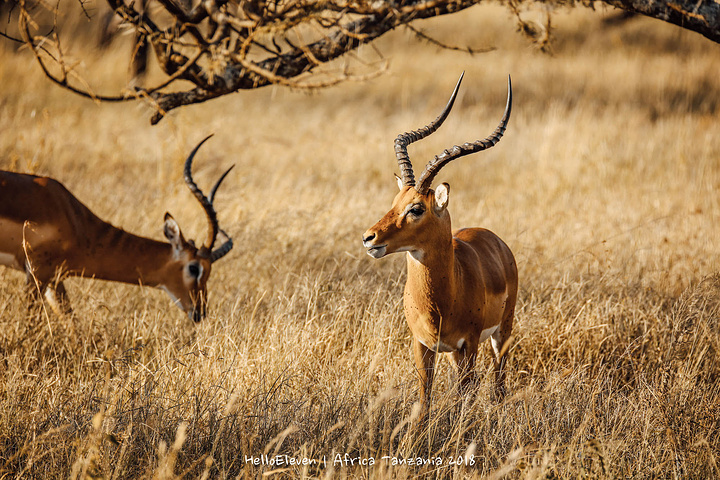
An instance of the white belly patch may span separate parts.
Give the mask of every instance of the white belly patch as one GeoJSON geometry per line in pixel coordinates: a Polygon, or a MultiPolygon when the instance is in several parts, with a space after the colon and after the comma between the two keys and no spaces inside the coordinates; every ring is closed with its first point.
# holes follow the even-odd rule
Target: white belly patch
{"type": "Polygon", "coordinates": [[[445,353],[457,351],[461,349],[465,343],[465,339],[461,338],[454,347],[451,345],[441,341],[436,342],[429,345],[421,339],[417,340],[429,349],[437,353],[445,353]]]}
{"type": "MultiPolygon", "coordinates": [[[[456,346],[443,342],[442,340],[431,343],[419,338],[418,339],[419,342],[429,349],[437,353],[447,353],[461,350],[466,342],[464,338],[459,339],[456,346]]],[[[498,329],[500,325],[496,325],[482,331],[478,342],[481,343],[491,337],[498,329]]]]}
{"type": "Polygon", "coordinates": [[[2,252],[0,252],[0,265],[3,265],[20,270],[21,269],[14,255],[2,252]]]}
{"type": "MultiPolygon", "coordinates": [[[[418,339],[424,346],[433,351],[437,353],[445,353],[452,352],[458,350],[458,348],[455,348],[441,341],[435,342],[429,345],[424,341],[422,339],[418,339]]],[[[461,340],[462,343],[465,340],[461,340]]]]}
{"type": "Polygon", "coordinates": [[[486,340],[493,334],[496,332],[499,327],[499,325],[486,329],[484,329],[481,333],[479,341],[481,343],[486,340]]]}

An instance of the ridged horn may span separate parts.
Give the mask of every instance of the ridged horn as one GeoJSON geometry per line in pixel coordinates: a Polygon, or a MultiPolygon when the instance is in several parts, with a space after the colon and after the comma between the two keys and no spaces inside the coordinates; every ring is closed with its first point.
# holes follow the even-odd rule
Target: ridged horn
{"type": "Polygon", "coordinates": [[[210,253],[211,261],[215,261],[229,252],[232,247],[232,240],[219,226],[216,212],[213,205],[214,196],[222,182],[227,175],[234,167],[234,165],[225,172],[216,183],[212,189],[210,199],[208,199],[194,181],[192,177],[192,162],[196,153],[203,144],[214,135],[211,134],[201,141],[191,152],[185,162],[184,171],[184,179],[188,187],[199,202],[203,209],[206,215],[208,223],[208,230],[207,237],[202,247],[204,249],[210,253]],[[225,243],[213,252],[213,246],[220,231],[227,239],[225,243]]]}
{"type": "Polygon", "coordinates": [[[508,93],[505,111],[499,125],[493,133],[484,139],[469,143],[465,143],[461,146],[455,145],[449,150],[445,150],[428,163],[420,177],[417,192],[423,195],[427,194],[437,173],[449,162],[463,156],[482,151],[492,147],[498,143],[506,130],[510,117],[512,106],[512,89],[510,76],[508,74],[508,93]]]}
{"type": "Polygon", "coordinates": [[[451,96],[451,97],[441,114],[432,122],[426,126],[420,129],[400,134],[394,142],[395,146],[396,157],[400,168],[403,184],[407,186],[415,186],[415,179],[412,165],[407,150],[408,145],[424,138],[436,131],[443,123],[449,114],[454,104],[459,88],[464,76],[464,71],[460,77],[451,96]]]}
{"type": "MultiPolygon", "coordinates": [[[[226,255],[233,247],[233,242],[231,237],[221,228],[219,228],[219,234],[223,236],[225,240],[221,246],[212,251],[210,258],[212,263],[226,255]]],[[[217,191],[222,182],[225,178],[236,165],[232,165],[229,169],[225,171],[215,184],[210,193],[210,203],[214,206],[214,198],[217,191]]]]}

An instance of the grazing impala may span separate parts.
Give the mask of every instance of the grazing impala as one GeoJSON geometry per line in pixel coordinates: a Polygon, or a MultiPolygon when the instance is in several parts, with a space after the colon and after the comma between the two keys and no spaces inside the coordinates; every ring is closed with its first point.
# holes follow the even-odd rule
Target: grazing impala
{"type": "Polygon", "coordinates": [[[417,185],[407,151],[407,146],[430,135],[440,127],[450,112],[462,80],[461,76],[446,107],[437,119],[424,128],[399,135],[395,141],[395,151],[403,179],[396,176],[400,191],[394,199],[391,210],[363,235],[363,243],[371,257],[380,258],[395,252],[407,252],[407,279],[404,292],[404,309],[407,321],[414,337],[413,346],[415,362],[420,381],[421,394],[427,407],[431,395],[435,353],[452,353],[463,387],[473,381],[473,371],[479,344],[490,337],[495,356],[496,392],[499,398],[504,395],[504,365],[512,326],[518,286],[517,268],[513,255],[505,243],[491,231],[480,228],[467,228],[452,232],[450,215],[448,211],[449,185],[444,183],[431,190],[433,180],[441,168],[454,159],[492,147],[500,140],[508,124],[512,102],[512,90],[509,76],[506,108],[499,127],[487,138],[446,150],[429,162],[417,185]]]}
{"type": "Polygon", "coordinates": [[[165,214],[164,233],[169,243],[137,236],[115,227],[97,217],[59,182],[50,178],[0,171],[0,265],[8,266],[25,272],[31,302],[41,300],[43,293],[55,311],[70,312],[70,307],[62,280],[67,276],[79,276],[127,283],[148,285],[164,289],[192,320],[198,322],[205,316],[207,295],[206,286],[212,263],[231,251],[232,241],[219,226],[213,203],[215,193],[230,169],[223,174],[213,188],[209,200],[193,181],[191,170],[194,155],[208,137],[194,148],[185,162],[184,179],[190,190],[200,203],[207,217],[208,231],[204,244],[198,249],[192,240],[185,239],[177,223],[169,213],[165,214]],[[224,237],[224,243],[216,249],[212,249],[219,233],[224,237]]]}

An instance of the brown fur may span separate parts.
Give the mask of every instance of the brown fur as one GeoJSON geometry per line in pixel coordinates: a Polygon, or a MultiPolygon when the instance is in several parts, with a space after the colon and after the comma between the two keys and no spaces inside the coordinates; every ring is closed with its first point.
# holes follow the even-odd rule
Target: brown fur
{"type": "Polygon", "coordinates": [[[404,308],[407,321],[414,337],[413,350],[423,398],[427,402],[431,394],[435,352],[452,352],[463,386],[470,384],[474,377],[473,371],[482,331],[499,326],[492,336],[495,355],[496,389],[499,396],[504,395],[504,364],[508,350],[504,346],[511,334],[518,286],[517,267],[511,251],[501,239],[488,230],[480,228],[467,228],[451,233],[451,222],[446,201],[440,206],[432,189],[425,195],[419,194],[414,187],[404,186],[395,198],[391,210],[374,226],[365,233],[364,242],[372,256],[373,249],[385,246],[384,255],[398,251],[408,251],[407,258],[408,276],[404,293],[404,308]],[[408,206],[423,205],[424,212],[420,217],[408,212],[408,206]]]}
{"type": "Polygon", "coordinates": [[[171,244],[131,234],[100,219],[94,214],[59,182],[50,178],[0,171],[0,253],[10,254],[16,260],[6,265],[26,273],[28,287],[34,301],[48,290],[62,310],[70,310],[62,279],[68,276],[77,276],[135,284],[163,287],[177,299],[183,309],[193,320],[198,321],[205,315],[206,283],[211,271],[211,260],[185,239],[171,216],[166,215],[166,228],[173,225],[178,235],[171,244]],[[194,261],[202,267],[202,275],[197,279],[189,275],[186,266],[194,261]]]}

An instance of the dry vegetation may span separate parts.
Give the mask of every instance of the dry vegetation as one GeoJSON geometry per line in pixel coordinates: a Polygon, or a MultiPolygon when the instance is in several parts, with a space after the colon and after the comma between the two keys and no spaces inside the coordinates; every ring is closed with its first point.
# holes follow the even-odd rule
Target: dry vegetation
{"type": "MultiPolygon", "coordinates": [[[[0,49],[0,168],[51,175],[59,179],[99,215],[135,233],[161,238],[163,212],[170,210],[190,237],[204,235],[203,215],[181,181],[181,163],[193,145],[211,131],[217,134],[198,155],[196,179],[207,186],[230,161],[238,164],[215,201],[222,221],[234,237],[236,248],[213,268],[210,317],[197,328],[158,290],[82,280],[67,281],[76,312],[72,318],[27,315],[21,296],[23,275],[3,268],[0,292],[0,478],[236,478],[274,471],[279,477],[373,477],[645,478],[720,477],[720,330],[720,248],[720,165],[718,45],[657,21],[635,19],[619,27],[603,28],[598,13],[580,11],[556,16],[554,55],[539,54],[516,32],[506,9],[481,7],[422,25],[439,37],[498,49],[476,57],[437,49],[398,31],[379,43],[391,63],[389,73],[365,84],[347,84],[310,95],[277,88],[245,93],[175,112],[156,127],[147,127],[148,109],[141,105],[96,105],[48,85],[24,52],[0,49]],[[449,144],[484,136],[495,127],[503,109],[506,73],[512,73],[516,99],[508,133],[496,149],[452,163],[440,176],[452,185],[450,210],[456,226],[486,226],[505,239],[517,256],[522,284],[508,377],[509,399],[493,403],[488,344],[483,346],[482,378],[474,397],[457,398],[450,362],[442,358],[430,425],[417,437],[407,429],[417,395],[410,357],[410,335],[400,310],[405,261],[400,254],[377,262],[364,254],[360,234],[387,210],[395,191],[394,135],[433,118],[445,101],[461,69],[468,73],[454,113],[438,134],[410,148],[417,167],[449,144]],[[250,465],[244,457],[264,454],[328,459],[327,468],[250,465]],[[379,459],[383,456],[444,458],[443,466],[393,466],[379,459]],[[337,454],[378,460],[374,467],[332,464],[337,454]],[[448,466],[448,459],[473,454],[473,466],[448,466]]],[[[125,55],[106,53],[87,71],[122,72],[125,55]]]]}

